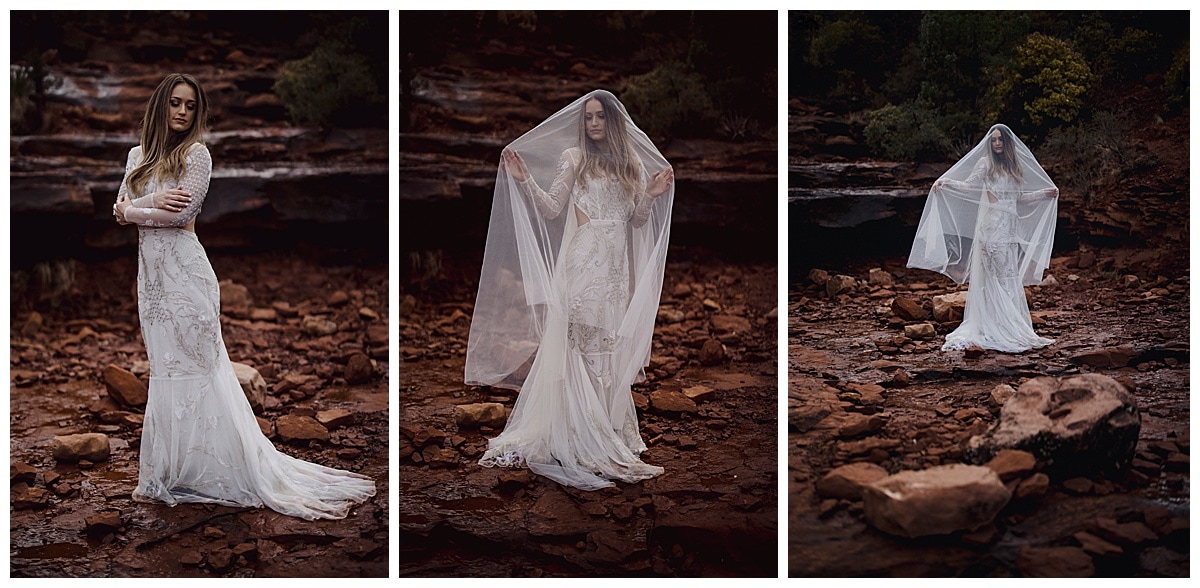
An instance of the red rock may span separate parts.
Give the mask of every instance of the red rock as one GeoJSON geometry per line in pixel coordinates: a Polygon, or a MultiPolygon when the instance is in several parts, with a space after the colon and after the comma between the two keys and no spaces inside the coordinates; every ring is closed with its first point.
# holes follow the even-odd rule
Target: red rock
{"type": "Polygon", "coordinates": [[[253,366],[237,362],[231,362],[234,372],[238,379],[239,384],[252,409],[256,413],[261,413],[264,407],[264,400],[267,390],[267,384],[261,374],[253,366]]]}
{"type": "Polygon", "coordinates": [[[905,325],[904,332],[905,337],[915,340],[927,340],[936,337],[936,331],[932,324],[928,323],[921,323],[913,325],[905,325]]]}
{"type": "Polygon", "coordinates": [[[375,375],[375,369],[369,357],[363,353],[356,353],[349,358],[344,370],[344,377],[349,384],[356,385],[365,383],[371,380],[375,375]]]}
{"type": "Polygon", "coordinates": [[[659,389],[650,393],[650,405],[656,412],[679,413],[697,413],[698,409],[697,404],[690,399],[680,391],[659,389]]]}
{"type": "Polygon", "coordinates": [[[220,307],[223,313],[231,313],[236,315],[246,313],[252,305],[253,301],[247,288],[230,280],[222,280],[219,282],[220,296],[220,307]]]}
{"type": "Polygon", "coordinates": [[[207,567],[217,572],[223,572],[229,570],[233,565],[235,561],[235,557],[231,549],[225,548],[221,548],[210,552],[207,557],[207,567]]]}
{"type": "Polygon", "coordinates": [[[268,420],[264,418],[256,416],[256,420],[263,435],[270,438],[273,434],[273,424],[268,420]]]}
{"type": "Polygon", "coordinates": [[[317,315],[306,315],[303,319],[301,325],[301,330],[308,335],[320,336],[331,335],[337,332],[339,327],[337,323],[317,315]]]}
{"type": "Polygon", "coordinates": [[[649,409],[649,399],[644,395],[638,392],[632,392],[632,396],[635,408],[639,412],[644,412],[649,409]]]}
{"type": "Polygon", "coordinates": [[[1071,356],[1068,360],[1077,365],[1087,365],[1095,368],[1106,369],[1123,367],[1128,365],[1138,353],[1131,346],[1118,346],[1088,351],[1071,356]]]}
{"type": "Polygon", "coordinates": [[[1038,472],[1029,478],[1020,482],[1016,489],[1014,494],[1016,498],[1021,499],[1044,495],[1048,491],[1050,483],[1049,477],[1045,473],[1038,472]]]}
{"type": "Polygon", "coordinates": [[[962,320],[965,307],[966,296],[966,292],[956,292],[954,293],[934,296],[932,299],[932,315],[934,320],[940,323],[953,322],[962,320]]]}
{"type": "Polygon", "coordinates": [[[828,279],[825,283],[826,294],[831,297],[835,296],[840,293],[856,290],[857,282],[853,277],[844,275],[837,275],[828,279]]]}
{"type": "Polygon", "coordinates": [[[859,403],[866,405],[878,405],[883,403],[884,399],[882,395],[885,389],[877,384],[865,384],[853,383],[848,385],[848,388],[859,396],[859,403]]]}
{"type": "Polygon", "coordinates": [[[1064,489],[1073,494],[1081,495],[1086,494],[1092,491],[1094,485],[1089,479],[1080,477],[1065,480],[1062,484],[1064,489]]]}
{"type": "Polygon", "coordinates": [[[972,346],[964,350],[964,358],[969,359],[977,359],[981,357],[986,354],[986,350],[982,348],[976,346],[972,346]]]}
{"type": "Polygon", "coordinates": [[[203,557],[199,551],[191,550],[182,554],[178,560],[180,564],[186,567],[192,567],[199,566],[203,558],[203,557]]]}
{"type": "Polygon", "coordinates": [[[73,435],[57,436],[52,439],[51,452],[54,458],[60,461],[79,461],[83,460],[95,462],[107,460],[110,454],[109,440],[106,435],[99,433],[86,433],[73,435]]]}
{"type": "Polygon", "coordinates": [[[835,468],[817,482],[816,489],[818,494],[824,497],[854,500],[862,500],[863,487],[888,476],[887,470],[872,463],[858,462],[835,468]]]}
{"type": "Polygon", "coordinates": [[[317,421],[330,430],[341,428],[353,424],[354,418],[354,413],[343,409],[332,409],[321,411],[316,414],[317,421]]]}
{"type": "Polygon", "coordinates": [[[727,357],[724,345],[719,341],[715,339],[709,339],[704,342],[699,354],[699,360],[702,365],[709,366],[719,365],[725,362],[727,357]]]}
{"type": "Polygon", "coordinates": [[[582,511],[575,501],[570,498],[561,490],[554,489],[542,495],[529,509],[525,516],[525,523],[528,533],[535,537],[563,537],[584,534],[595,530],[596,524],[591,517],[582,511]]]}
{"type": "Polygon", "coordinates": [[[929,312],[922,307],[918,302],[909,298],[898,296],[893,299],[891,307],[894,314],[898,317],[906,321],[916,321],[923,320],[929,317],[929,312]]]}
{"type": "Polygon", "coordinates": [[[807,274],[810,281],[819,286],[824,286],[830,278],[830,274],[824,270],[814,268],[807,274]]]}
{"type": "Polygon", "coordinates": [[[1103,518],[1098,518],[1092,530],[1097,536],[1122,546],[1133,547],[1157,540],[1157,535],[1145,524],[1138,522],[1120,523],[1113,519],[1103,518]]]}
{"type": "Polygon", "coordinates": [[[1090,556],[1081,549],[1074,547],[1050,547],[1040,548],[1022,544],[1017,559],[1017,568],[1024,577],[1091,577],[1095,575],[1095,568],[1090,556]]]}
{"type": "Polygon", "coordinates": [[[285,442],[317,440],[322,441],[328,441],[328,430],[312,417],[288,414],[280,417],[275,422],[275,428],[280,438],[285,442]]]}
{"type": "Polygon", "coordinates": [[[38,509],[47,507],[50,496],[48,492],[43,488],[35,487],[30,487],[23,483],[18,483],[11,488],[10,497],[10,502],[13,509],[38,509]]]}
{"type": "Polygon", "coordinates": [[[750,321],[740,316],[732,315],[715,315],[711,318],[714,330],[718,334],[733,334],[742,335],[749,334],[751,330],[751,325],[750,321]]]}
{"type": "Polygon", "coordinates": [[[10,483],[25,482],[31,485],[35,483],[38,470],[34,467],[19,461],[15,461],[10,464],[10,483]]]}
{"type": "Polygon", "coordinates": [[[245,542],[237,545],[232,548],[232,552],[236,556],[242,557],[251,562],[256,560],[258,555],[258,549],[256,543],[250,542],[245,542]]]}
{"type": "Polygon", "coordinates": [[[1036,465],[1036,458],[1031,454],[1025,451],[1004,449],[1000,451],[985,465],[994,471],[1004,481],[1020,478],[1032,472],[1036,465]]]}
{"type": "Polygon", "coordinates": [[[714,390],[709,387],[701,385],[697,385],[683,389],[683,394],[693,401],[703,401],[710,400],[714,394],[714,390]]]}
{"type": "Polygon", "coordinates": [[[1124,553],[1122,548],[1084,531],[1073,533],[1073,537],[1079,542],[1082,549],[1086,552],[1095,556],[1106,557],[1119,557],[1124,553]]]}
{"type": "Polygon", "coordinates": [[[877,431],[886,423],[886,419],[876,415],[865,415],[858,413],[845,413],[842,419],[842,424],[838,430],[838,438],[847,439],[857,437],[877,431]]]}
{"type": "Polygon", "coordinates": [[[148,397],[148,391],[145,384],[130,372],[115,365],[109,365],[102,371],[102,379],[110,396],[122,405],[129,407],[144,407],[148,397]]]}
{"type": "Polygon", "coordinates": [[[983,467],[953,464],[916,471],[903,471],[863,486],[864,516],[869,523],[887,533],[912,538],[953,533],[957,531],[974,529],[990,522],[1009,501],[1011,494],[992,470],[983,467]]]}
{"type": "Polygon", "coordinates": [[[349,296],[345,291],[337,290],[330,295],[327,301],[328,304],[335,307],[343,305],[349,301],[349,296]]]}
{"type": "Polygon", "coordinates": [[[507,420],[507,414],[503,405],[498,403],[474,403],[455,406],[455,415],[459,428],[475,428],[486,426],[498,428],[503,427],[507,420]]]}
{"type": "Polygon", "coordinates": [[[869,270],[868,277],[868,283],[870,286],[889,287],[894,285],[895,281],[893,276],[885,270],[880,268],[874,268],[869,270]]]}

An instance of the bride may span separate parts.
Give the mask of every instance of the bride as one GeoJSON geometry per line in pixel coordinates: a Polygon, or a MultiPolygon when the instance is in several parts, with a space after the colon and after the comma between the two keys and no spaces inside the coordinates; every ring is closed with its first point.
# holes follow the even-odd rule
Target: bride
{"type": "Polygon", "coordinates": [[[613,480],[635,482],[662,474],[662,468],[643,463],[638,457],[646,448],[639,432],[630,386],[644,377],[663,278],[674,189],[673,170],[644,133],[638,129],[614,94],[596,89],[575,101],[506,147],[499,167],[477,300],[472,319],[465,368],[466,383],[521,389],[503,433],[491,441],[479,464],[486,466],[526,466],[533,472],[565,485],[591,490],[614,485],[613,480]]]}
{"type": "Polygon", "coordinates": [[[1035,334],[1023,286],[1039,284],[1050,259],[1056,220],[1058,190],[1023,142],[1004,124],[995,124],[981,142],[933,184],[908,261],[908,266],[942,272],[959,283],[969,282],[963,321],[947,338],[942,350],[964,349],[973,346],[1005,352],[1017,353],[1049,345],[1055,341],[1035,334]]]}
{"type": "Polygon", "coordinates": [[[375,483],[365,476],[305,462],[278,452],[262,433],[234,373],[221,335],[218,282],[193,229],[209,186],[212,161],[203,140],[208,104],[204,90],[192,76],[170,73],[150,96],[142,124],[140,144],[130,150],[114,211],[118,223],[139,225],[138,307],[140,323],[150,365],[151,377],[140,448],[139,482],[132,496],[140,502],[158,501],[171,505],[188,502],[260,507],[264,505],[283,514],[309,519],[346,517],[350,508],[375,494],[375,483]]]}

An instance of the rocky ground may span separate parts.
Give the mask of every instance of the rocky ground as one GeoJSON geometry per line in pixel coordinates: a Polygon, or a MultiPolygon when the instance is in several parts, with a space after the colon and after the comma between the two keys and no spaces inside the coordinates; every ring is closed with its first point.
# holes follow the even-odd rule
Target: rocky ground
{"type": "Polygon", "coordinates": [[[1057,341],[1044,350],[1012,355],[988,351],[940,352],[944,337],[962,317],[944,295],[966,290],[933,273],[904,269],[903,258],[851,263],[794,277],[788,307],[788,475],[789,572],[790,576],[1189,576],[1190,509],[1189,276],[1185,255],[1150,249],[1081,249],[1052,260],[1044,285],[1027,288],[1036,331],[1057,341]],[[1135,396],[1141,423],[1131,465],[1116,472],[1065,467],[1025,454],[989,462],[1012,496],[993,519],[977,529],[909,540],[867,524],[861,493],[867,481],[898,472],[979,460],[968,449],[969,439],[996,426],[1000,408],[1021,384],[1037,376],[1063,377],[1091,373],[1109,375],[1135,396]]]}
{"type": "Polygon", "coordinates": [[[132,502],[130,495],[136,484],[147,365],[138,327],[135,296],[136,262],[132,257],[86,263],[75,261],[54,263],[53,296],[33,310],[30,300],[14,297],[11,315],[10,354],[10,559],[12,576],[177,577],[386,576],[388,571],[388,291],[386,266],[323,265],[315,252],[296,250],[288,253],[212,254],[212,265],[222,281],[222,329],[231,359],[254,367],[263,379],[249,389],[262,428],[281,451],[299,458],[368,475],[376,480],[378,494],[342,520],[308,522],[267,510],[194,505],[167,506],[132,502]],[[89,438],[64,439],[52,446],[53,437],[91,433],[89,438]]]}
{"type": "Polygon", "coordinates": [[[777,462],[776,281],[774,264],[729,264],[704,255],[673,250],[669,259],[647,382],[633,386],[642,434],[649,448],[641,457],[648,463],[665,467],[666,474],[645,482],[590,492],[564,487],[521,469],[487,469],[476,464],[490,438],[499,433],[517,395],[512,391],[463,385],[463,360],[475,292],[467,279],[445,287],[403,294],[400,303],[401,412],[399,520],[402,576],[566,576],[570,575],[775,576],[777,567],[777,462]],[[486,403],[498,403],[501,410],[489,412],[486,403]]]}

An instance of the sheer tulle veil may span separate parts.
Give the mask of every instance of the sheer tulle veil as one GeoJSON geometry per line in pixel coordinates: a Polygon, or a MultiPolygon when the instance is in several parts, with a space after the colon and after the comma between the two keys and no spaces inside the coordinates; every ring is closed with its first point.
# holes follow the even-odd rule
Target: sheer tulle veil
{"type": "MultiPolygon", "coordinates": [[[[516,181],[503,164],[498,169],[477,298],[472,318],[465,367],[466,383],[520,389],[552,315],[565,313],[562,296],[556,294],[554,274],[562,248],[576,229],[570,209],[548,220],[522,194],[516,181]]],[[[649,359],[650,347],[663,279],[675,185],[655,200],[647,223],[628,229],[630,281],[629,302],[618,332],[614,363],[615,377],[626,386],[641,377],[649,359]]],[[[638,128],[617,98],[603,89],[583,95],[511,143],[505,148],[520,155],[538,185],[549,187],[565,150],[581,146],[583,108],[595,95],[604,95],[617,105],[630,146],[647,177],[670,166],[645,133],[638,128]]]]}
{"type": "MultiPolygon", "coordinates": [[[[930,190],[908,261],[908,267],[927,269],[943,273],[958,283],[971,282],[972,259],[976,252],[973,246],[982,223],[978,222],[992,205],[987,195],[988,186],[996,183],[998,174],[1006,174],[1006,188],[1028,195],[1055,186],[1027,146],[1005,125],[997,124],[992,126],[979,143],[939,178],[936,189],[930,190]],[[990,137],[998,129],[1012,157],[1006,164],[991,152],[990,137]]],[[[1020,253],[1017,262],[1017,270],[1023,285],[1038,285],[1050,260],[1057,214],[1057,198],[1041,198],[1017,199],[1015,239],[1020,253]]]]}

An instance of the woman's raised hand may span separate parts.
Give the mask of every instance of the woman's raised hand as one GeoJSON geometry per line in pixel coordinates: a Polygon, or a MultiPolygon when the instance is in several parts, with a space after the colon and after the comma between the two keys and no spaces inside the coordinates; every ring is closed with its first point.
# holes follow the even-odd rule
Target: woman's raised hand
{"type": "Polygon", "coordinates": [[[172,212],[178,212],[184,209],[191,201],[191,195],[180,187],[176,187],[158,192],[152,195],[153,208],[163,209],[172,212]]]}
{"type": "Polygon", "coordinates": [[[502,162],[505,168],[517,182],[523,182],[529,177],[529,173],[525,163],[519,154],[507,149],[502,152],[502,162]]]}
{"type": "Polygon", "coordinates": [[[1059,195],[1059,191],[1056,187],[1052,187],[1045,190],[1047,198],[1057,198],[1059,195]]]}
{"type": "Polygon", "coordinates": [[[671,186],[673,182],[673,168],[668,168],[653,175],[647,189],[647,195],[656,198],[666,192],[671,186]]]}

